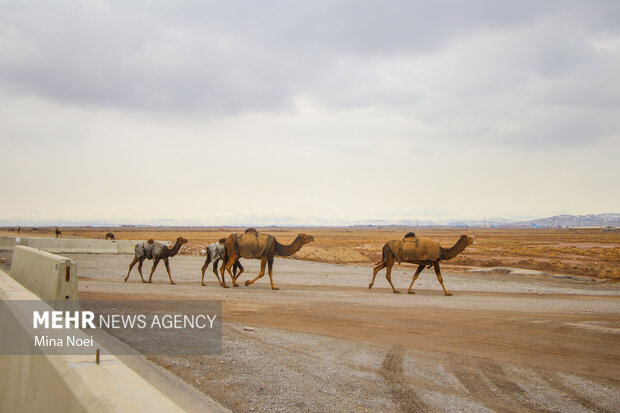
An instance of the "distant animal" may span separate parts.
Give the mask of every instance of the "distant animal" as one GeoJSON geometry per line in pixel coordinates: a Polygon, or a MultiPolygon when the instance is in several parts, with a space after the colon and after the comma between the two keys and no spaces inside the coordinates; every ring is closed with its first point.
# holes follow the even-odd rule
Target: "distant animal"
{"type": "MultiPolygon", "coordinates": [[[[207,245],[206,246],[206,259],[202,269],[202,278],[201,285],[205,286],[204,278],[205,272],[209,264],[213,262],[212,270],[221,286],[225,288],[230,288],[226,285],[223,274],[221,281],[218,272],[218,264],[221,259],[224,266],[227,263],[228,257],[226,253],[225,242],[226,238],[222,238],[217,242],[207,245]]],[[[243,272],[243,267],[240,262],[236,262],[233,267],[233,274],[236,274],[239,267],[243,272]]]]}
{"type": "Polygon", "coordinates": [[[164,244],[150,239],[148,241],[135,245],[135,251],[134,258],[129,266],[129,270],[124,280],[126,283],[134,265],[139,262],[138,271],[143,283],[146,283],[141,271],[143,262],[146,259],[153,259],[154,261],[148,282],[151,283],[153,274],[160,260],[163,260],[170,280],[170,284],[175,284],[171,276],[169,264],[169,258],[175,256],[183,245],[189,241],[182,237],[178,237],[175,243],[171,248],[164,244]]]}
{"type": "Polygon", "coordinates": [[[408,292],[410,294],[414,294],[412,288],[414,283],[425,267],[433,267],[435,271],[437,278],[446,296],[453,295],[445,288],[441,274],[439,262],[453,258],[464,250],[469,245],[474,244],[474,240],[470,237],[466,235],[462,235],[456,243],[450,248],[445,248],[435,241],[426,238],[416,237],[414,233],[409,233],[402,239],[392,240],[386,243],[382,250],[382,257],[381,261],[377,262],[373,270],[373,276],[368,288],[372,288],[376,275],[381,269],[386,268],[386,278],[392,288],[394,293],[399,293],[392,283],[391,276],[391,271],[394,261],[418,264],[418,267],[413,276],[408,292]]]}
{"type": "Polygon", "coordinates": [[[62,234],[59,228],[57,227],[55,230],[56,239],[61,238],[62,238],[62,234]]]}
{"type": "Polygon", "coordinates": [[[242,269],[236,276],[230,271],[234,264],[241,258],[261,260],[261,268],[258,276],[251,280],[245,282],[246,286],[252,285],[255,281],[264,276],[265,271],[265,267],[268,263],[268,272],[270,279],[271,289],[276,290],[280,289],[273,283],[272,272],[273,263],[275,255],[282,256],[289,256],[300,250],[303,245],[314,241],[314,237],[306,234],[300,233],[292,243],[288,245],[281,244],[271,235],[257,232],[254,228],[250,228],[243,234],[232,234],[226,238],[225,244],[228,257],[228,262],[221,268],[222,278],[227,270],[233,281],[233,285],[237,286],[236,280],[243,273],[242,269]]]}
{"type": "Polygon", "coordinates": [[[113,233],[109,232],[108,232],[105,237],[106,240],[115,240],[115,237],[113,233]]]}

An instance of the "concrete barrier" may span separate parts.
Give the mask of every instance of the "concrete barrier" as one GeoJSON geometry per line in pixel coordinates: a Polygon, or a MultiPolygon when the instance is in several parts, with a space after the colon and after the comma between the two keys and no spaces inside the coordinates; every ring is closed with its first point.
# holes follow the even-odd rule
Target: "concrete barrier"
{"type": "MultiPolygon", "coordinates": [[[[120,254],[134,254],[134,249],[135,245],[143,242],[145,241],[127,240],[118,240],[116,241],[117,249],[117,253],[120,254]]],[[[162,243],[168,245],[172,244],[168,241],[162,243]]]]}
{"type": "Polygon", "coordinates": [[[70,259],[43,251],[24,246],[15,246],[13,254],[10,272],[10,276],[23,286],[31,291],[43,300],[78,300],[77,271],[76,264],[70,259]]]}
{"type": "MultiPolygon", "coordinates": [[[[12,249],[16,246],[21,245],[27,246],[52,253],[97,253],[120,254],[133,254],[135,245],[145,241],[139,240],[114,240],[65,238],[67,239],[41,238],[15,237],[3,236],[0,239],[0,249],[12,249]]],[[[158,241],[167,245],[171,245],[171,241],[158,241]]]]}
{"type": "MultiPolygon", "coordinates": [[[[101,364],[96,365],[94,356],[36,355],[0,355],[0,412],[33,412],[44,411],[52,413],[95,412],[183,412],[181,408],[130,369],[115,356],[107,355],[102,358],[101,364]]],[[[35,294],[27,290],[4,272],[0,271],[0,300],[39,300],[35,294]]],[[[19,314],[15,308],[8,306],[10,310],[1,312],[0,326],[11,324],[21,326],[24,332],[28,331],[23,314],[19,314]]],[[[0,343],[7,338],[0,335],[0,343]]],[[[96,343],[97,348],[103,347],[96,343]]]]}
{"type": "Polygon", "coordinates": [[[116,242],[114,241],[95,239],[61,239],[39,238],[28,238],[26,246],[39,249],[53,253],[104,253],[117,254],[117,249],[116,242]]]}
{"type": "Polygon", "coordinates": [[[21,237],[4,236],[0,236],[0,248],[2,248],[6,247],[11,248],[16,245],[20,245],[23,241],[22,241],[21,237]]]}

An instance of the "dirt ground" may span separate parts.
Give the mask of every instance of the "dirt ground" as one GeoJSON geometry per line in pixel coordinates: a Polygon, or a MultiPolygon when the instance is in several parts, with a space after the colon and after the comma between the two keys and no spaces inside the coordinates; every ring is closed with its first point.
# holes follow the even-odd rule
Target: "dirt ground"
{"type": "MultiPolygon", "coordinates": [[[[441,228],[355,227],[351,228],[262,228],[258,229],[272,234],[282,243],[290,243],[300,231],[314,235],[315,242],[307,245],[291,258],[301,260],[342,264],[363,264],[370,265],[379,259],[382,247],[386,241],[402,237],[407,231],[415,231],[417,235],[431,238],[446,246],[452,246],[461,234],[467,234],[476,238],[476,243],[454,259],[444,263],[444,267],[451,266],[455,269],[467,267],[505,267],[537,270],[554,274],[572,274],[607,279],[620,280],[620,233],[603,233],[595,229],[583,230],[579,233],[574,229],[557,229],[441,228]]],[[[181,235],[190,241],[180,252],[185,255],[199,255],[205,244],[213,242],[234,232],[241,232],[246,228],[186,228],[130,227],[108,228],[76,227],[72,228],[61,228],[64,237],[104,238],[107,231],[112,231],[118,239],[147,239],[172,240],[181,235]]],[[[22,236],[53,236],[55,228],[41,228],[37,231],[24,228],[22,236]]],[[[15,232],[0,231],[0,235],[16,235],[15,232]]]]}
{"type": "MultiPolygon", "coordinates": [[[[564,278],[493,273],[444,271],[444,282],[455,296],[445,298],[433,273],[427,269],[414,285],[415,295],[405,294],[414,268],[406,266],[395,267],[392,278],[404,294],[392,294],[381,272],[372,290],[367,290],[371,272],[367,265],[347,265],[276,259],[273,276],[281,291],[270,291],[267,275],[250,287],[222,289],[209,269],[206,288],[200,285],[201,256],[177,256],[170,261],[176,285],[169,285],[164,268],[157,268],[153,284],[141,284],[135,268],[128,283],[123,282],[131,255],[67,255],[78,263],[80,297],[100,299],[210,299],[223,301],[224,334],[222,355],[211,356],[155,356],[150,359],[234,411],[330,412],[351,411],[443,411],[454,412],[507,411],[512,412],[535,411],[614,412],[620,405],[620,284],[578,277],[564,278]]],[[[258,273],[258,262],[245,260],[247,274],[240,276],[242,281],[258,273]]]]}

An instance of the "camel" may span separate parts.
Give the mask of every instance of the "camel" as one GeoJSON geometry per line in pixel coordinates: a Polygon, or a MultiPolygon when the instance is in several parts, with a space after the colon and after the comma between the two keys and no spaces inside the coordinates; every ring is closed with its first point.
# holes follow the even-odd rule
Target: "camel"
{"type": "Polygon", "coordinates": [[[390,285],[394,293],[401,293],[393,286],[391,278],[391,271],[394,261],[418,264],[418,267],[413,276],[408,292],[410,294],[414,294],[412,288],[414,283],[425,267],[433,267],[435,271],[437,278],[446,296],[453,295],[445,288],[441,274],[439,262],[444,260],[448,260],[453,258],[460,253],[468,246],[475,243],[473,239],[466,235],[462,235],[456,243],[450,248],[441,247],[438,242],[425,238],[416,237],[414,233],[410,232],[402,239],[392,240],[385,244],[382,251],[382,260],[376,263],[373,272],[373,276],[368,288],[371,289],[374,283],[376,275],[380,270],[387,267],[386,274],[386,278],[390,285]]]}
{"type": "Polygon", "coordinates": [[[264,276],[266,263],[268,266],[268,272],[270,279],[271,289],[276,290],[280,289],[273,283],[272,272],[273,263],[275,255],[282,256],[290,256],[300,250],[303,245],[314,241],[314,237],[306,234],[300,233],[292,243],[288,245],[281,244],[271,235],[257,232],[254,228],[250,228],[243,234],[232,234],[226,238],[225,244],[228,257],[228,262],[221,269],[221,273],[223,278],[225,269],[230,274],[234,287],[238,287],[236,280],[243,273],[242,269],[235,277],[231,272],[231,267],[241,258],[261,260],[261,268],[258,276],[251,280],[245,281],[245,286],[249,286],[260,278],[264,276]]]}
{"type": "Polygon", "coordinates": [[[55,230],[56,239],[61,238],[62,238],[62,234],[59,228],[57,226],[55,230]]]}
{"type": "Polygon", "coordinates": [[[126,283],[134,265],[139,262],[138,271],[143,283],[146,283],[141,271],[143,262],[145,258],[154,260],[153,266],[149,278],[148,283],[152,283],[152,277],[160,260],[164,261],[171,284],[175,284],[171,276],[168,258],[176,255],[184,244],[188,242],[188,240],[182,237],[178,237],[173,247],[171,248],[164,244],[150,239],[146,242],[141,243],[136,245],[134,259],[129,266],[129,270],[124,280],[126,283]]]}
{"type": "Polygon", "coordinates": [[[106,240],[115,240],[115,237],[113,233],[109,232],[108,232],[105,237],[106,240]]]}
{"type": "MultiPolygon", "coordinates": [[[[212,270],[217,278],[220,285],[224,288],[230,288],[226,285],[223,274],[221,281],[218,272],[218,264],[221,259],[225,266],[229,258],[227,257],[225,244],[226,238],[221,238],[218,242],[206,245],[206,259],[202,269],[202,279],[201,284],[205,287],[204,278],[205,272],[209,264],[213,262],[212,270]]],[[[233,267],[233,274],[236,274],[239,267],[243,272],[243,267],[238,260],[233,267]]]]}

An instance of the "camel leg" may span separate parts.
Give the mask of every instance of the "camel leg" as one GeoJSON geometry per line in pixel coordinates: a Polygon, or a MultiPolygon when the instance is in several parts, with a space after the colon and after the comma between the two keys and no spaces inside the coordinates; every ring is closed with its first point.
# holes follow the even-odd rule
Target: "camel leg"
{"type": "MultiPolygon", "coordinates": [[[[228,271],[228,275],[230,275],[230,279],[232,280],[233,284],[233,286],[238,283],[234,276],[231,269],[237,259],[238,258],[233,257],[229,257],[228,260],[225,265],[222,266],[222,271],[221,269],[222,275],[222,281],[224,278],[224,270],[228,271]]],[[[228,286],[223,287],[228,289],[228,286]]]]}
{"type": "Polygon", "coordinates": [[[235,274],[235,280],[239,278],[240,275],[244,272],[244,268],[239,260],[237,260],[234,265],[233,268],[233,274],[235,274]],[[239,271],[238,273],[236,272],[239,271]]]}
{"type": "Polygon", "coordinates": [[[445,288],[441,274],[440,269],[439,262],[433,262],[433,266],[438,280],[444,292],[445,296],[452,296],[452,294],[445,288]]]}
{"type": "Polygon", "coordinates": [[[138,271],[142,280],[143,283],[147,283],[146,282],[143,276],[142,271],[142,266],[144,261],[144,257],[142,258],[140,258],[138,266],[138,271]]]}
{"type": "Polygon", "coordinates": [[[383,261],[373,268],[373,275],[370,283],[369,284],[368,288],[371,289],[374,284],[375,278],[377,273],[382,269],[386,267],[386,263],[387,262],[383,261]]]}
{"type": "Polygon", "coordinates": [[[168,257],[167,257],[163,259],[167,272],[169,276],[170,282],[172,284],[176,284],[173,280],[171,276],[170,268],[169,265],[169,261],[168,257]]]}
{"type": "Polygon", "coordinates": [[[394,263],[394,259],[392,255],[388,256],[386,267],[387,265],[386,274],[386,278],[390,285],[394,293],[400,293],[394,286],[391,279],[391,270],[394,263]]]}
{"type": "Polygon", "coordinates": [[[129,277],[129,275],[131,271],[134,266],[139,260],[137,257],[134,257],[133,261],[131,262],[129,266],[129,270],[126,277],[125,277],[124,281],[127,282],[129,277]]]}
{"type": "Polygon", "coordinates": [[[220,279],[218,272],[218,266],[220,259],[218,258],[213,263],[213,265],[212,269],[220,285],[221,286],[222,286],[222,282],[220,279]]]}
{"type": "Polygon", "coordinates": [[[245,286],[248,286],[252,284],[260,278],[264,276],[265,271],[265,267],[267,263],[267,258],[265,257],[261,257],[261,265],[260,272],[257,277],[256,277],[252,280],[248,280],[245,282],[245,286]]]}
{"type": "Polygon", "coordinates": [[[234,258],[234,262],[230,263],[227,264],[227,269],[233,283],[233,287],[239,287],[238,282],[237,284],[237,279],[240,274],[236,276],[236,271],[238,261],[239,262],[238,258],[234,258]]]}
{"type": "Polygon", "coordinates": [[[270,279],[271,286],[272,290],[279,290],[279,288],[274,284],[272,276],[272,271],[274,259],[272,256],[271,258],[269,258],[267,262],[268,264],[268,272],[270,279]]]}
{"type": "Polygon", "coordinates": [[[415,294],[413,290],[412,289],[414,283],[417,279],[418,277],[425,267],[425,265],[419,265],[412,279],[412,281],[408,290],[408,293],[411,294],[415,294]]]}
{"type": "Polygon", "coordinates": [[[152,283],[152,277],[160,260],[159,258],[155,258],[154,261],[151,272],[149,278],[148,283],[152,283]]]}
{"type": "MultiPolygon", "coordinates": [[[[225,281],[225,272],[231,260],[232,259],[228,258],[223,260],[223,265],[221,266],[220,273],[222,277],[222,287],[225,288],[229,288],[225,281]]],[[[229,270],[228,268],[229,274],[230,272],[230,268],[229,270]]],[[[232,274],[229,275],[231,275],[231,279],[232,278],[232,274]]]]}
{"type": "MultiPolygon", "coordinates": [[[[202,267],[201,272],[202,270],[202,276],[201,285],[204,286],[205,286],[204,279],[205,272],[207,268],[211,261],[211,258],[208,252],[207,253],[207,257],[203,266],[202,267]]],[[[216,269],[216,264],[214,261],[214,267],[212,268],[216,269]]],[[[219,281],[219,276],[218,279],[219,281]]]]}
{"type": "MultiPolygon", "coordinates": [[[[239,277],[244,271],[244,268],[238,259],[235,264],[233,266],[233,275],[235,275],[234,279],[236,283],[236,281],[239,277]],[[238,273],[236,272],[239,271],[238,273]]],[[[235,284],[235,286],[238,286],[238,284],[235,284]]]]}
{"type": "Polygon", "coordinates": [[[239,260],[236,260],[232,267],[232,271],[233,287],[239,287],[239,285],[237,282],[237,280],[240,274],[241,273],[237,274],[239,264],[239,260]]]}

